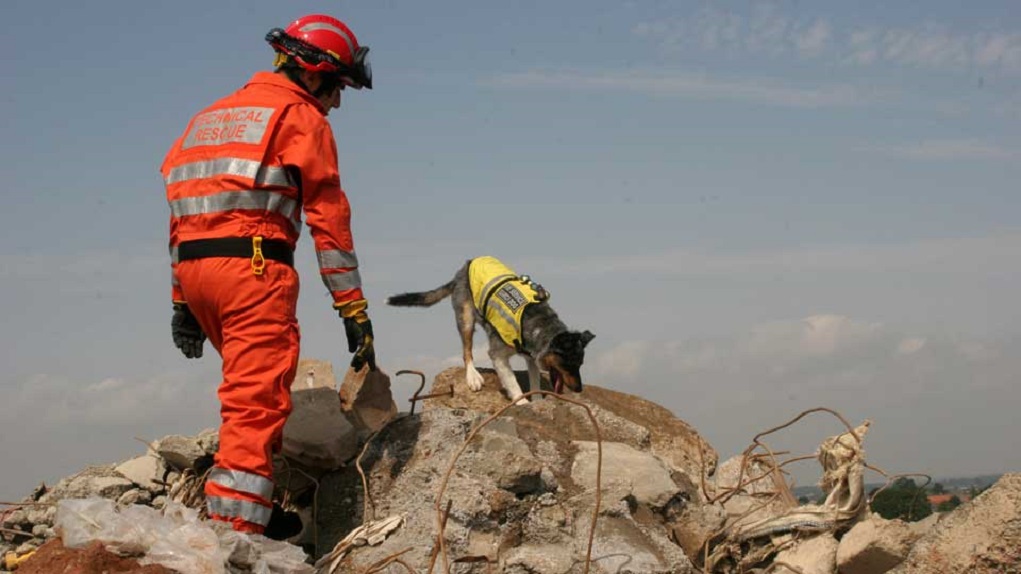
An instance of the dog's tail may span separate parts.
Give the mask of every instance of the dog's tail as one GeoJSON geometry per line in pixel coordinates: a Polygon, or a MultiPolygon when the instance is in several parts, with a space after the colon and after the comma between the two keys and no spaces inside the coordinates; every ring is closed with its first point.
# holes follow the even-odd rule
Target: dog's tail
{"type": "Polygon", "coordinates": [[[453,280],[435,289],[429,291],[416,293],[405,293],[387,297],[386,304],[393,306],[406,306],[428,307],[433,305],[451,295],[454,288],[455,283],[453,280]]]}

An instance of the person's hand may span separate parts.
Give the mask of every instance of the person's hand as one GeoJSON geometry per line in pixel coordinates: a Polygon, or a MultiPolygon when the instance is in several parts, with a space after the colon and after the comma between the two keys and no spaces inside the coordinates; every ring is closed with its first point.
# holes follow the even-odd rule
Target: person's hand
{"type": "Polygon", "coordinates": [[[176,303],[173,307],[174,311],[171,324],[173,341],[176,347],[189,359],[203,357],[203,345],[207,337],[186,304],[176,303]]]}
{"type": "Polygon", "coordinates": [[[345,332],[348,344],[348,351],[353,354],[350,365],[356,371],[360,371],[364,365],[368,364],[371,371],[377,370],[375,359],[373,330],[371,321],[366,313],[367,303],[363,298],[339,307],[339,314],[344,319],[345,332]]]}

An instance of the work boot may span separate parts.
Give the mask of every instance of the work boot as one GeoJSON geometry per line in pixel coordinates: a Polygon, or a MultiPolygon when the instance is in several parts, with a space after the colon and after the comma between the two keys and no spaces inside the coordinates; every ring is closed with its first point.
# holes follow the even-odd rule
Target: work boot
{"type": "Polygon", "coordinates": [[[285,511],[279,504],[274,503],[270,519],[264,531],[264,536],[271,539],[280,541],[288,539],[297,535],[302,531],[303,525],[300,517],[297,512],[285,511]]]}

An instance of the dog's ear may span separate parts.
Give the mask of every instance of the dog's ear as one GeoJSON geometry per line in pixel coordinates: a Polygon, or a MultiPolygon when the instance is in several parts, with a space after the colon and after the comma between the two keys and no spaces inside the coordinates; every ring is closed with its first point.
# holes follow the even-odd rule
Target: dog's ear
{"type": "Polygon", "coordinates": [[[594,334],[587,330],[586,330],[580,334],[580,340],[584,348],[588,343],[595,338],[594,334]]]}

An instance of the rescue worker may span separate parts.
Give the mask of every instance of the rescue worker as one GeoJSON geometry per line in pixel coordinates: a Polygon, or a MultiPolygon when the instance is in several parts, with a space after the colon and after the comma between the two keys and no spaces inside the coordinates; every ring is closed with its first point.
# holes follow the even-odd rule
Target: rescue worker
{"type": "Polygon", "coordinates": [[[169,151],[161,167],[171,214],[169,240],[172,270],[172,340],[187,358],[201,358],[206,337],[222,358],[220,446],[205,487],[209,518],[230,523],[236,530],[270,535],[266,525],[281,512],[272,505],[272,455],[280,450],[283,426],[291,409],[290,391],[299,358],[299,327],[295,313],[300,281],[292,262],[304,212],[314,243],[321,276],[343,321],[353,368],[376,369],[372,325],[367,313],[350,226],[350,206],[340,184],[336,145],[326,114],[339,106],[344,88],[373,88],[367,50],[343,22],[326,15],[308,15],[295,20],[285,29],[274,28],[265,37],[276,53],[275,72],[257,72],[244,87],[216,102],[195,116],[169,151]]]}

